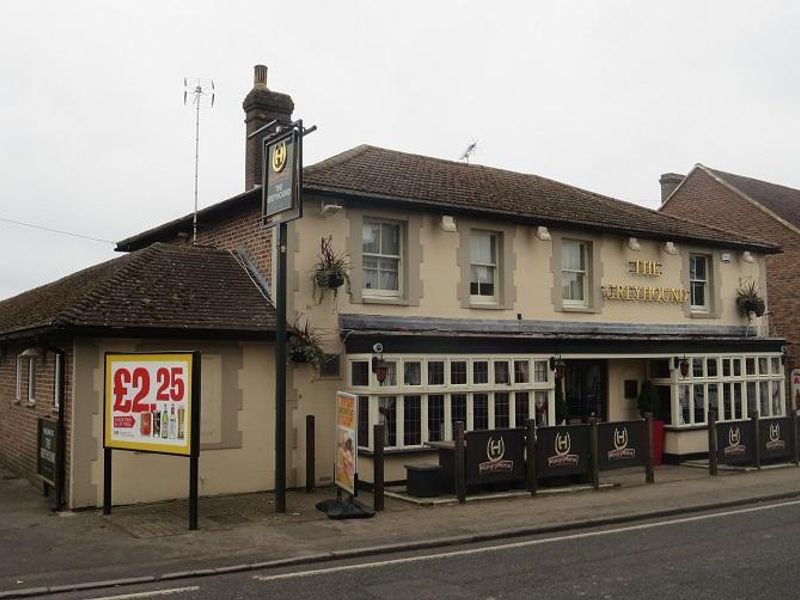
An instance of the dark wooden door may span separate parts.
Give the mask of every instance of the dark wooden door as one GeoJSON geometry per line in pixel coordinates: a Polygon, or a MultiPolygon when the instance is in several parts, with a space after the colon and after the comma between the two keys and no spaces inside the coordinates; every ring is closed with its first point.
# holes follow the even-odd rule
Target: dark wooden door
{"type": "Polygon", "coordinates": [[[568,407],[568,419],[585,422],[593,415],[603,422],[607,419],[607,362],[600,360],[567,360],[564,386],[566,399],[568,407]]]}

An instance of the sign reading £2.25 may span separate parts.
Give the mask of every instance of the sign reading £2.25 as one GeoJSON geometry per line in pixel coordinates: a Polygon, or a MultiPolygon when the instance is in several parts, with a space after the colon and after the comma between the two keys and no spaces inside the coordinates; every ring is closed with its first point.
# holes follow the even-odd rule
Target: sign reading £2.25
{"type": "Polygon", "coordinates": [[[104,447],[109,448],[189,456],[191,452],[192,428],[192,377],[196,359],[192,353],[108,353],[105,358],[104,447]]]}

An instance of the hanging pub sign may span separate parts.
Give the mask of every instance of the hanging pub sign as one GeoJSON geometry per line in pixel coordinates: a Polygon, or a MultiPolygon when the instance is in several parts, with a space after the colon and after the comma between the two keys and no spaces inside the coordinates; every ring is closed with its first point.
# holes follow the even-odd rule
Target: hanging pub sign
{"type": "Polygon", "coordinates": [[[45,482],[55,487],[56,485],[58,435],[57,422],[50,419],[40,418],[38,422],[37,451],[37,475],[45,482]]]}
{"type": "Polygon", "coordinates": [[[262,205],[262,224],[269,227],[281,222],[293,220],[302,216],[302,208],[300,200],[301,136],[298,130],[293,127],[282,134],[266,137],[263,142],[262,205]]]}
{"type": "Polygon", "coordinates": [[[195,432],[192,427],[192,375],[195,367],[192,353],[116,354],[108,353],[105,362],[105,409],[104,446],[108,448],[190,456],[192,438],[195,432]]]}
{"type": "Polygon", "coordinates": [[[537,474],[541,477],[564,475],[587,474],[590,470],[590,427],[584,424],[575,425],[548,427],[541,427],[537,429],[537,474]]]}
{"type": "Polygon", "coordinates": [[[598,463],[601,470],[629,467],[643,466],[645,454],[644,443],[646,439],[644,432],[646,421],[637,420],[624,422],[602,423],[598,424],[598,463]]]}
{"type": "Polygon", "coordinates": [[[794,420],[790,417],[764,419],[759,421],[759,433],[760,455],[761,459],[776,459],[787,458],[793,455],[794,450],[793,445],[792,427],[794,426],[794,420]]]}
{"type": "Polygon", "coordinates": [[[752,421],[748,420],[717,423],[717,446],[718,460],[722,463],[733,464],[752,463],[754,458],[752,421]]]}
{"type": "Polygon", "coordinates": [[[466,446],[466,486],[477,485],[487,483],[494,483],[524,481],[525,476],[524,461],[524,429],[501,429],[467,432],[465,436],[466,446]]]}
{"type": "Polygon", "coordinates": [[[354,395],[337,391],[336,398],[336,454],[334,480],[335,485],[353,495],[356,494],[357,455],[357,434],[356,419],[358,398],[354,395]]]}

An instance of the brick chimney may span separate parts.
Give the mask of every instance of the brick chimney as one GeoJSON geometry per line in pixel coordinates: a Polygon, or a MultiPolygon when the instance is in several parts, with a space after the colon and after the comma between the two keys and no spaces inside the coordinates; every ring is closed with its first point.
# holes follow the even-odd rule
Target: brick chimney
{"type": "Polygon", "coordinates": [[[677,187],[684,179],[684,175],[673,173],[665,173],[661,175],[659,182],[661,186],[661,203],[663,204],[677,187]]]}
{"type": "MultiPolygon", "coordinates": [[[[267,87],[267,66],[257,64],[254,68],[254,82],[253,87],[244,100],[243,105],[247,135],[274,120],[283,125],[291,124],[294,104],[290,96],[279,92],[270,91],[267,87]]],[[[245,166],[245,190],[250,190],[255,186],[261,184],[262,175],[261,164],[261,140],[267,131],[252,138],[246,138],[245,166]]]]}

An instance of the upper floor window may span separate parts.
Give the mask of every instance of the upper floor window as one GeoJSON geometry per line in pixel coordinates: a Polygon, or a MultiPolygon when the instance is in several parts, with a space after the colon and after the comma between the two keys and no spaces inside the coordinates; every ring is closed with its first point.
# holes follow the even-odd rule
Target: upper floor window
{"type": "Polygon", "coordinates": [[[498,254],[498,237],[496,233],[481,231],[472,231],[470,238],[470,294],[473,300],[485,302],[491,302],[496,301],[497,297],[498,262],[497,258],[498,254]]]}
{"type": "Polygon", "coordinates": [[[562,297],[564,306],[571,307],[588,307],[588,300],[589,259],[588,261],[589,247],[588,243],[574,240],[564,240],[562,250],[562,297]]]}
{"type": "Polygon", "coordinates": [[[695,254],[690,254],[689,260],[690,264],[690,275],[689,279],[690,289],[690,304],[692,310],[704,311],[708,311],[710,307],[709,298],[709,261],[707,255],[695,254]]]}
{"type": "Polygon", "coordinates": [[[370,221],[364,221],[362,231],[363,295],[394,296],[400,296],[402,285],[402,238],[401,225],[397,223],[370,221]]]}

